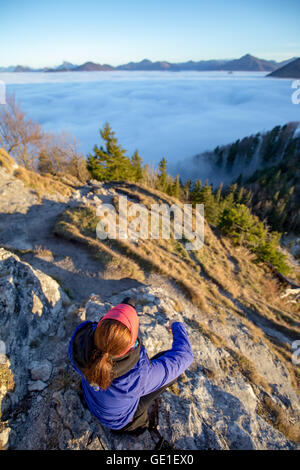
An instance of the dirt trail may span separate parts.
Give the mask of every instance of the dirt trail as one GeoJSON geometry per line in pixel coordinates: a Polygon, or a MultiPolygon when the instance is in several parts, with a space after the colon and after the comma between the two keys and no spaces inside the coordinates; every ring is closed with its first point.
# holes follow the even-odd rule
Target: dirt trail
{"type": "Polygon", "coordinates": [[[21,184],[15,185],[17,179],[12,178],[1,178],[0,189],[0,245],[15,250],[21,258],[50,276],[56,279],[72,298],[79,301],[86,298],[93,293],[98,294],[103,300],[121,291],[141,285],[141,283],[129,278],[117,279],[110,279],[104,278],[104,267],[99,260],[95,260],[85,248],[73,242],[62,239],[53,235],[53,230],[57,217],[69,206],[84,201],[88,198],[94,200],[98,198],[104,203],[110,203],[114,194],[94,195],[91,191],[91,186],[84,186],[78,189],[74,199],[62,201],[44,198],[41,204],[31,191],[21,184]],[[41,256],[34,250],[38,247],[51,251],[52,256],[41,256]],[[14,204],[8,203],[10,199],[14,204]]]}

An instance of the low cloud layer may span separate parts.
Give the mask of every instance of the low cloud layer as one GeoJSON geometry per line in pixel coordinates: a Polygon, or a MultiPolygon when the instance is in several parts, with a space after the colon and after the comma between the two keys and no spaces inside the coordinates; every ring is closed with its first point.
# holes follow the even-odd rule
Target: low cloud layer
{"type": "Polygon", "coordinates": [[[0,74],[0,80],[4,81],[9,92],[14,91],[24,110],[33,119],[38,121],[48,131],[54,132],[63,130],[72,132],[80,142],[82,151],[86,154],[93,149],[95,143],[100,144],[99,128],[108,120],[121,144],[131,155],[137,148],[146,163],[156,165],[163,156],[167,158],[171,170],[178,161],[253,133],[266,131],[279,124],[300,120],[300,105],[293,104],[291,98],[293,90],[291,86],[292,80],[271,79],[266,77],[261,73],[238,73],[230,75],[222,72],[203,73],[183,72],[178,73],[158,72],[105,72],[81,73],[50,73],[0,74]]]}

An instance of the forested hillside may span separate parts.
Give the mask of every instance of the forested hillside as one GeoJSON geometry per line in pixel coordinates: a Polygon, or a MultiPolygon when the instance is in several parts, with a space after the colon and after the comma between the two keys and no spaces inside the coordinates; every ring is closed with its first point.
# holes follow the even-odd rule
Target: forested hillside
{"type": "Polygon", "coordinates": [[[299,123],[295,122],[281,126],[277,126],[268,132],[255,134],[238,140],[231,144],[216,147],[214,151],[197,155],[192,162],[193,184],[198,185],[197,180],[206,180],[207,185],[212,185],[212,193],[226,195],[234,189],[236,200],[241,201],[245,204],[274,230],[281,232],[290,232],[300,234],[300,135],[298,129],[299,123]]]}

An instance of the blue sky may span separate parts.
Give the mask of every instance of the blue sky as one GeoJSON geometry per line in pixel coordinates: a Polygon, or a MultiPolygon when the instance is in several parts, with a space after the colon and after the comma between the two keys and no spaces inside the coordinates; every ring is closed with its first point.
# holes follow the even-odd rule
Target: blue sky
{"type": "Polygon", "coordinates": [[[172,62],[216,58],[235,58],[247,53],[263,58],[281,60],[300,55],[300,36],[299,32],[300,0],[209,0],[87,0],[83,1],[73,0],[0,0],[0,66],[23,64],[36,67],[59,65],[64,59],[79,64],[88,60],[115,65],[147,58],[151,60],[167,60],[172,62]]]}

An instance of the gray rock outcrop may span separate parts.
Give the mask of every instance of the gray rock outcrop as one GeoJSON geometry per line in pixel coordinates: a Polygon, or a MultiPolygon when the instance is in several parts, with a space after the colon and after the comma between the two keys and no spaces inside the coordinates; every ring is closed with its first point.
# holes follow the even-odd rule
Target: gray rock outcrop
{"type": "Polygon", "coordinates": [[[72,304],[57,282],[19,259],[16,255],[4,249],[0,249],[0,338],[5,345],[5,353],[0,365],[1,382],[0,395],[2,419],[0,430],[0,443],[2,448],[17,449],[90,449],[94,450],[117,449],[153,449],[159,439],[147,430],[137,438],[127,435],[115,435],[95,419],[86,407],[81,394],[79,377],[72,369],[67,353],[68,342],[77,324],[86,319],[96,321],[113,305],[120,302],[127,294],[135,298],[140,319],[140,335],[150,357],[160,350],[171,348],[172,337],[167,327],[169,320],[176,319],[184,322],[194,351],[194,363],[179,379],[176,384],[164,392],[158,403],[159,432],[176,449],[291,449],[299,447],[275,427],[260,411],[262,390],[234,367],[230,367],[231,359],[230,352],[207,334],[207,327],[215,335],[222,336],[230,347],[234,347],[257,364],[258,371],[272,387],[273,392],[268,395],[269,400],[280,405],[294,423],[299,420],[299,399],[290,382],[288,372],[262,341],[254,342],[250,332],[237,317],[227,317],[226,329],[217,319],[212,321],[186,301],[176,307],[173,294],[151,286],[139,287],[122,292],[103,303],[99,296],[92,295],[83,304],[72,304]]]}

